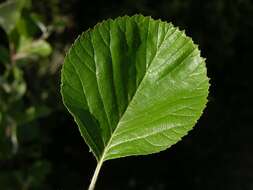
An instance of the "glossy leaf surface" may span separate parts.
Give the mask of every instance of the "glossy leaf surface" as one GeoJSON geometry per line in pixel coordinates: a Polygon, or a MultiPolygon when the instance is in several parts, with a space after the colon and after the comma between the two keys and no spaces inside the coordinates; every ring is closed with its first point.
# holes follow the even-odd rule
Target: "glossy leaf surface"
{"type": "Polygon", "coordinates": [[[158,152],[166,149],[180,140],[195,124],[201,115],[207,101],[209,83],[206,71],[205,61],[201,57],[197,46],[193,44],[192,40],[172,24],[139,15],[120,17],[114,20],[109,19],[97,25],[92,29],[85,32],[77,39],[66,56],[62,71],[62,84],[61,91],[65,105],[73,116],[86,142],[94,154],[98,161],[103,161],[133,155],[144,155],[158,152]]]}

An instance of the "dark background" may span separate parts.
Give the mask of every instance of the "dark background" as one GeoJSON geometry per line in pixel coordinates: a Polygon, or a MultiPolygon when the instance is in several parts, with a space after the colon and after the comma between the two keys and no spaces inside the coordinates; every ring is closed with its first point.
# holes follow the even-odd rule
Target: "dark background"
{"type": "MultiPolygon", "coordinates": [[[[82,0],[51,0],[33,1],[32,10],[43,15],[45,22],[50,23],[54,14],[69,18],[69,23],[60,35],[53,33],[48,39],[55,49],[63,53],[65,44],[71,44],[78,35],[102,20],[119,16],[140,13],[172,22],[181,29],[185,29],[187,34],[192,37],[195,43],[199,44],[203,56],[207,58],[208,75],[211,79],[209,102],[201,118],[195,128],[181,141],[169,149],[158,154],[146,156],[131,157],[108,161],[104,165],[97,183],[97,190],[179,190],[183,189],[194,190],[253,190],[253,133],[252,120],[253,116],[252,107],[252,83],[253,5],[253,0],[158,0],[109,0],[105,1],[99,0],[86,1],[82,0]]],[[[19,128],[19,150],[17,154],[4,159],[0,160],[0,189],[21,189],[17,182],[16,173],[26,173],[22,176],[32,175],[36,177],[41,172],[46,171],[44,176],[28,189],[60,190],[83,190],[87,188],[96,165],[95,159],[89,151],[79,133],[75,123],[62,104],[59,92],[59,68],[53,75],[47,76],[46,80],[55,88],[46,103],[53,111],[48,115],[19,128]],[[29,140],[22,140],[22,131],[29,134],[29,128],[33,128],[36,122],[36,137],[29,140]],[[42,170],[35,167],[38,159],[46,163],[42,170]],[[31,156],[34,152],[38,152],[37,156],[31,156]]],[[[30,88],[34,88],[34,80],[41,80],[40,84],[45,84],[44,79],[36,79],[29,71],[25,76],[30,88]]],[[[36,71],[36,64],[32,69],[36,71]]]]}

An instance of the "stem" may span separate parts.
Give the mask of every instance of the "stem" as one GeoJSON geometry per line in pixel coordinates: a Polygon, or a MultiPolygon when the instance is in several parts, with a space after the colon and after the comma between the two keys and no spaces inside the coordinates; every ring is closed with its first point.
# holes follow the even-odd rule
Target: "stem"
{"type": "Polygon", "coordinates": [[[95,189],[95,185],[100,171],[103,163],[103,159],[101,159],[98,163],[93,176],[89,187],[88,190],[94,190],[95,189]]]}

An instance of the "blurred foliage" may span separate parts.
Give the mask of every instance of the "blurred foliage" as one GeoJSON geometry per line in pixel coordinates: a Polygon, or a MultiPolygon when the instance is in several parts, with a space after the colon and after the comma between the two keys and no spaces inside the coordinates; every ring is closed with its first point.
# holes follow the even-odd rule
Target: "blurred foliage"
{"type": "MultiPolygon", "coordinates": [[[[44,117],[61,108],[61,104],[56,103],[52,96],[55,98],[58,94],[57,86],[55,78],[58,77],[58,69],[63,59],[64,46],[53,47],[58,44],[51,45],[48,39],[52,35],[60,34],[65,30],[66,24],[66,19],[53,12],[49,24],[47,18],[33,10],[32,3],[30,0],[9,0],[0,4],[0,24],[1,28],[0,33],[0,126],[0,162],[0,169],[0,189],[19,189],[23,190],[34,189],[44,189],[43,181],[50,171],[50,163],[46,160],[40,159],[42,153],[40,149],[43,139],[40,141],[40,136],[39,119],[44,117]],[[17,159],[29,159],[33,160],[27,165],[21,161],[21,165],[10,170],[7,163],[11,163],[11,168],[17,161],[17,159]],[[32,144],[27,150],[22,144],[32,144]]],[[[52,1],[52,7],[54,6],[52,1]]]]}

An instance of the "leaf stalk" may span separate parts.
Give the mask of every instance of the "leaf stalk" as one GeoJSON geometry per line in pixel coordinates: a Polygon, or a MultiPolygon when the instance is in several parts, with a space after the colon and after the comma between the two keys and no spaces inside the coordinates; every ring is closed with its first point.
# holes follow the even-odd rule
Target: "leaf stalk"
{"type": "Polygon", "coordinates": [[[88,190],[94,190],[95,188],[96,182],[100,171],[103,163],[103,159],[101,159],[98,163],[93,176],[90,184],[88,190]]]}

